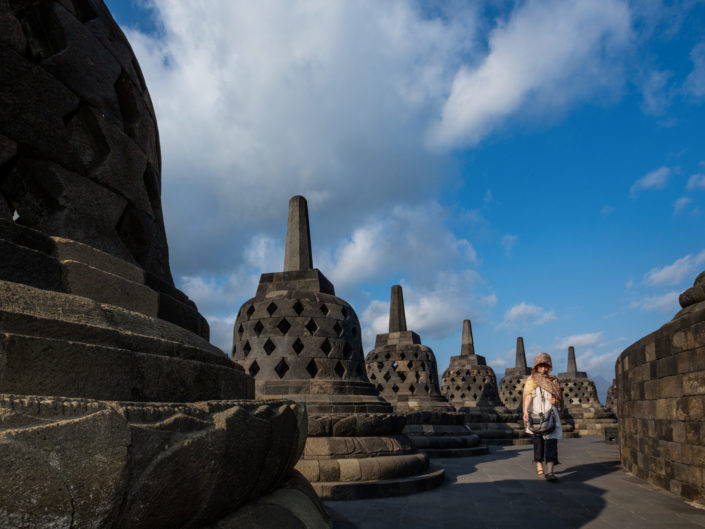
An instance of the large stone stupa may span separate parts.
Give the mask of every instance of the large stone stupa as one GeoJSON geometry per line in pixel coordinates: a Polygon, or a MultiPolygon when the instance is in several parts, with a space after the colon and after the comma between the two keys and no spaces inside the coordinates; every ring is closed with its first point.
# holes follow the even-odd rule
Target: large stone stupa
{"type": "Polygon", "coordinates": [[[262,274],[256,296],[242,304],[234,325],[233,356],[255,379],[256,391],[259,396],[286,398],[305,405],[308,413],[308,437],[302,458],[297,467],[311,482],[321,498],[350,499],[370,496],[406,494],[439,485],[445,476],[442,470],[429,470],[427,457],[415,450],[407,436],[401,434],[406,417],[394,413],[391,405],[380,396],[365,374],[360,325],[354,310],[349,304],[336,296],[333,285],[318,269],[313,268],[307,205],[304,197],[296,196],[290,200],[283,272],[262,274]]]}
{"type": "Polygon", "coordinates": [[[567,372],[557,374],[561,384],[565,410],[563,420],[574,427],[574,431],[581,436],[592,435],[604,435],[605,427],[614,426],[617,422],[615,415],[600,403],[594,381],[587,377],[587,373],[578,371],[574,347],[570,346],[568,351],[567,372]]]}
{"type": "Polygon", "coordinates": [[[285,400],[254,401],[254,380],[208,341],[208,327],[193,302],[173,286],[161,210],[161,165],[156,120],[142,74],[127,41],[102,1],[0,2],[0,284],[0,528],[121,528],[142,529],[287,527],[329,527],[329,519],[309,483],[293,468],[304,446],[306,421],[302,407],[285,400]]]}
{"type": "Polygon", "coordinates": [[[406,413],[407,423],[404,430],[416,447],[433,457],[460,457],[488,452],[486,447],[479,447],[479,437],[471,433],[464,425],[465,419],[464,414],[456,412],[455,408],[440,394],[435,356],[431,348],[421,344],[419,334],[407,329],[402,287],[394,284],[391,289],[389,333],[377,334],[375,348],[366,356],[366,366],[368,377],[384,398],[392,404],[396,412],[406,413]]]}

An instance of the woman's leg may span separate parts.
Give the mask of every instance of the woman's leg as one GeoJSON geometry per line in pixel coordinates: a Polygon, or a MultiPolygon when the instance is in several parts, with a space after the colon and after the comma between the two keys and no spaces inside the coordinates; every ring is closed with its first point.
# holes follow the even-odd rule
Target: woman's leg
{"type": "Polygon", "coordinates": [[[536,464],[537,473],[540,475],[543,475],[544,446],[544,441],[541,435],[533,435],[531,437],[534,449],[534,460],[536,464]]]}
{"type": "Polygon", "coordinates": [[[545,444],[546,474],[549,475],[553,475],[554,464],[558,461],[557,450],[557,439],[546,439],[545,444]]]}

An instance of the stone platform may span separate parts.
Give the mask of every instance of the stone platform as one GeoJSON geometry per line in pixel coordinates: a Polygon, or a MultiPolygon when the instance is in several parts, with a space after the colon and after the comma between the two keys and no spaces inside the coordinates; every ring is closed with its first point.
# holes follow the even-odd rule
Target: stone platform
{"type": "Polygon", "coordinates": [[[342,529],[393,529],[450,528],[543,529],[547,527],[583,529],[702,529],[705,525],[705,510],[697,508],[625,472],[620,466],[617,445],[605,443],[598,437],[559,440],[559,457],[562,464],[555,468],[560,481],[552,484],[536,478],[530,447],[493,447],[487,456],[438,460],[435,464],[446,470],[446,482],[439,488],[409,497],[391,498],[343,502],[324,502],[335,518],[334,527],[342,529]]]}

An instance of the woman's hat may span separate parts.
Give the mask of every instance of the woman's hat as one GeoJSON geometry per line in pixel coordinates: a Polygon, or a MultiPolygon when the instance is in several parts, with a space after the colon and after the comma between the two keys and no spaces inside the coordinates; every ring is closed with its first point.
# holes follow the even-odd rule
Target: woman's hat
{"type": "Polygon", "coordinates": [[[534,360],[533,364],[532,371],[535,371],[539,365],[548,365],[552,370],[552,363],[550,355],[544,352],[540,352],[542,353],[537,354],[534,360]]]}

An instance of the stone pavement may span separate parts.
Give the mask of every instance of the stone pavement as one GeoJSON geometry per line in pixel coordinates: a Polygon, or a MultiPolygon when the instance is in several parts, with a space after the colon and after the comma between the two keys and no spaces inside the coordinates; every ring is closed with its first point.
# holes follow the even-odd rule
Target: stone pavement
{"type": "Polygon", "coordinates": [[[451,528],[456,529],[510,528],[533,529],[583,528],[588,529],[705,529],[705,510],[689,505],[682,500],[626,473],[619,464],[617,446],[607,444],[598,436],[559,440],[559,457],[562,463],[555,468],[560,481],[553,483],[538,479],[532,461],[532,447],[526,446],[492,447],[490,453],[484,456],[452,459],[434,459],[432,464],[446,469],[446,482],[435,490],[404,497],[371,499],[345,502],[325,502],[334,514],[346,519],[336,524],[336,528],[381,529],[451,528]]]}

